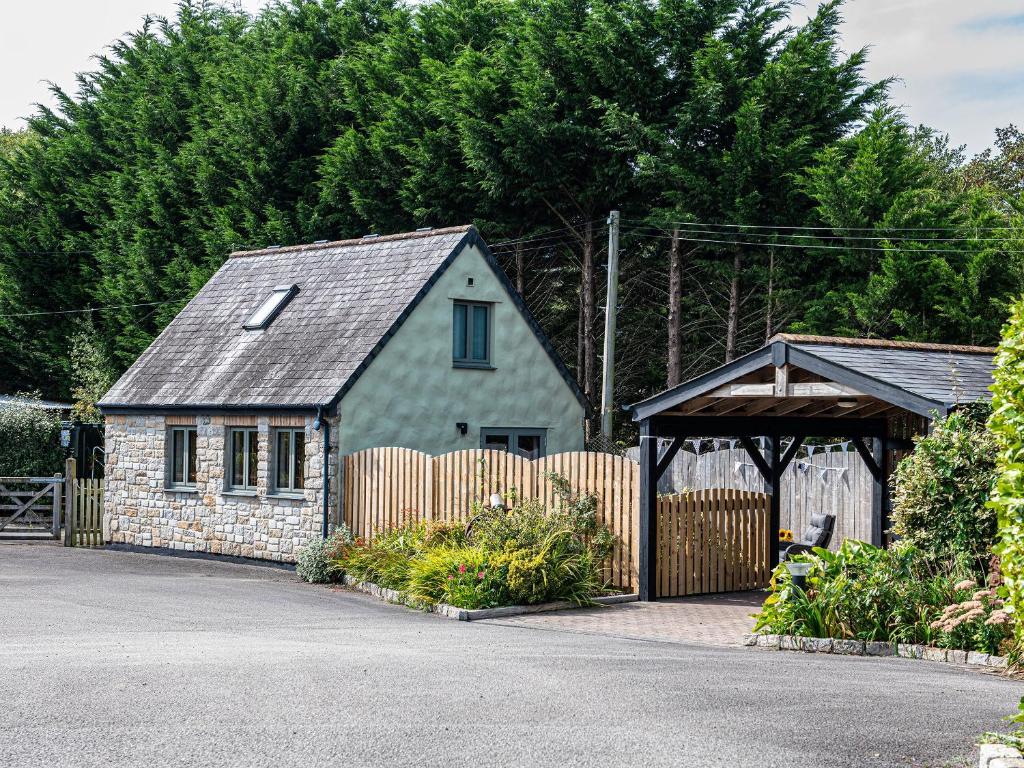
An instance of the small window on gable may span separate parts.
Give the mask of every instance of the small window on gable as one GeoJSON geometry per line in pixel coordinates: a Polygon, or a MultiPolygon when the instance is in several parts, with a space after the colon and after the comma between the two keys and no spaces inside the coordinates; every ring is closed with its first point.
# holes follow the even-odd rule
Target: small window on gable
{"type": "Polygon", "coordinates": [[[275,287],[270,294],[242,326],[247,330],[254,330],[266,328],[298,291],[298,285],[286,285],[275,287]]]}
{"type": "Polygon", "coordinates": [[[453,363],[458,367],[490,367],[491,358],[490,347],[491,305],[486,303],[455,301],[453,307],[453,363]]]}

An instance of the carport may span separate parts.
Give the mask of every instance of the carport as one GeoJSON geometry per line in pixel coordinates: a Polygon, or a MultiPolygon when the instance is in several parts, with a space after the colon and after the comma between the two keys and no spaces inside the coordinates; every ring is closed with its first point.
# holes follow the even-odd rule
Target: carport
{"type": "MultiPolygon", "coordinates": [[[[738,438],[764,479],[771,498],[770,528],[777,540],[780,523],[780,479],[804,441],[813,438],[838,438],[851,441],[873,477],[871,543],[882,547],[888,525],[888,477],[899,459],[913,447],[912,437],[927,432],[931,420],[967,403],[988,398],[995,352],[993,348],[784,334],[773,337],[766,346],[696,378],[629,407],[640,429],[639,599],[656,600],[657,540],[657,482],[687,438],[738,438]],[[767,439],[765,451],[753,441],[762,437],[767,439]],[[659,453],[658,443],[668,438],[667,447],[659,453]],[[783,450],[783,437],[792,439],[783,450]]],[[[770,567],[779,564],[778,541],[770,549],[770,567]]]]}

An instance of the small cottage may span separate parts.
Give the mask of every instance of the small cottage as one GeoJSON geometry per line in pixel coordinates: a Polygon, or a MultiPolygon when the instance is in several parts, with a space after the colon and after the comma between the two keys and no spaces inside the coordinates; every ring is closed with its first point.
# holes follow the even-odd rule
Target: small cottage
{"type": "Polygon", "coordinates": [[[234,253],[100,401],[106,424],[106,517],[112,542],[288,561],[313,537],[324,534],[341,513],[339,456],[370,447],[401,446],[435,454],[466,448],[496,448],[535,458],[551,453],[582,449],[586,400],[475,229],[470,226],[234,253]]]}

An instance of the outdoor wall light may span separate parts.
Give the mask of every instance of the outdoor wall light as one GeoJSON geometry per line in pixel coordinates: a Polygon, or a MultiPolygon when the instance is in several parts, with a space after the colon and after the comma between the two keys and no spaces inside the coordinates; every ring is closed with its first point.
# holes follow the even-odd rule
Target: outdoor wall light
{"type": "Polygon", "coordinates": [[[803,591],[806,587],[806,578],[812,567],[811,563],[806,562],[790,561],[788,560],[784,563],[792,578],[794,585],[798,587],[803,591]]]}
{"type": "Polygon", "coordinates": [[[855,407],[858,405],[857,399],[852,397],[847,397],[843,398],[840,398],[836,401],[839,408],[847,409],[855,407]]]}
{"type": "Polygon", "coordinates": [[[460,435],[465,436],[468,431],[468,423],[464,422],[457,422],[455,426],[460,435]]]}

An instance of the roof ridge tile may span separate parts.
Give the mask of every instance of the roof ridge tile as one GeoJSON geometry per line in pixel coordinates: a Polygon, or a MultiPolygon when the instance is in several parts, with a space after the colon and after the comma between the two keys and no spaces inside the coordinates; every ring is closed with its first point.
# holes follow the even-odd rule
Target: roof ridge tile
{"type": "Polygon", "coordinates": [[[369,236],[331,241],[319,241],[311,243],[271,247],[259,249],[235,251],[230,254],[229,258],[248,257],[292,252],[338,248],[417,239],[428,239],[433,237],[465,233],[473,229],[473,224],[384,235],[369,236]]]}

